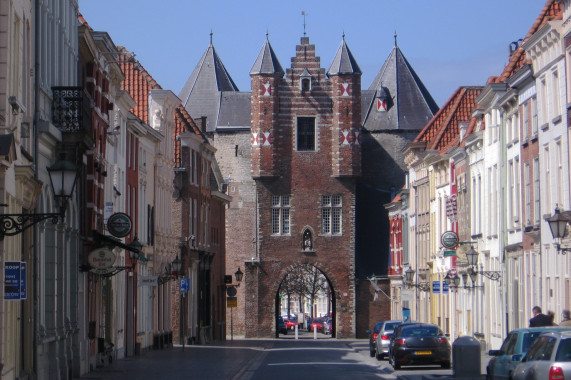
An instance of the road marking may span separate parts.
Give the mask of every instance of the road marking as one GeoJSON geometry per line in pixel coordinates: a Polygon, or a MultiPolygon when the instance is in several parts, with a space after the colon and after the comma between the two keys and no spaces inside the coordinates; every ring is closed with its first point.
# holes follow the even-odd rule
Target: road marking
{"type": "Polygon", "coordinates": [[[279,366],[300,365],[325,365],[329,366],[334,365],[357,365],[362,366],[366,364],[368,364],[363,362],[345,363],[325,362],[295,362],[293,363],[270,363],[266,365],[271,366],[279,366]]]}

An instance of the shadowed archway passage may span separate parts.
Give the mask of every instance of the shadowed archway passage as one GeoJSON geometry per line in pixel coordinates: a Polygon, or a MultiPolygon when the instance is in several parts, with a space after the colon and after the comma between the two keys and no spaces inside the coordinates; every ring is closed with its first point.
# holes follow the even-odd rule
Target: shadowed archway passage
{"type": "Polygon", "coordinates": [[[335,292],[331,283],[324,272],[314,265],[303,263],[293,265],[284,277],[276,294],[275,303],[276,337],[283,337],[294,333],[297,325],[299,338],[312,338],[316,336],[316,331],[320,338],[329,337],[335,337],[336,316],[335,311],[335,292]]]}

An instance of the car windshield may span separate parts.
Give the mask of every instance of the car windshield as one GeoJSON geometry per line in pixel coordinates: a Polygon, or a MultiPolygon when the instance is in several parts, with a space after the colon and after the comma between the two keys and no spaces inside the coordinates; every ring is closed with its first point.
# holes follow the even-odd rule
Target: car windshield
{"type": "Polygon", "coordinates": [[[565,339],[561,340],[557,351],[556,357],[556,361],[563,362],[571,362],[571,338],[567,338],[569,339],[565,339]]]}

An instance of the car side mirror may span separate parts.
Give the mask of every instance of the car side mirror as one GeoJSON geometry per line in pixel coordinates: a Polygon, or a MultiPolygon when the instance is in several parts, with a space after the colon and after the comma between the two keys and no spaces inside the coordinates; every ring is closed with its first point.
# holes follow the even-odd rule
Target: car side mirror
{"type": "Polygon", "coordinates": [[[488,353],[489,356],[499,356],[500,354],[500,350],[489,350],[488,353]]]}
{"type": "Polygon", "coordinates": [[[514,361],[524,361],[522,360],[526,358],[523,357],[523,354],[514,354],[513,356],[512,354],[511,360],[514,361]]]}
{"type": "Polygon", "coordinates": [[[371,331],[370,330],[366,330],[367,335],[368,334],[371,334],[371,331]]]}

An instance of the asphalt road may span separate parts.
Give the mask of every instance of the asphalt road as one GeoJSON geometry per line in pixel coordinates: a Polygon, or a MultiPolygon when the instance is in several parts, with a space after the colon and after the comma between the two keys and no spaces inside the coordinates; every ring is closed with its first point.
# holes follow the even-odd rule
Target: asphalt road
{"type": "MultiPolygon", "coordinates": [[[[395,372],[386,360],[379,361],[369,355],[368,340],[337,340],[318,333],[318,340],[312,339],[314,334],[302,334],[297,341],[291,333],[279,339],[255,340],[235,340],[207,345],[177,346],[161,350],[149,351],[138,356],[115,361],[110,366],[104,367],[85,375],[80,379],[119,379],[126,380],[155,379],[174,380],[178,379],[287,380],[296,380],[309,379],[313,380],[358,379],[400,379],[420,380],[428,375],[451,376],[453,370],[443,370],[439,366],[409,367],[395,372]]],[[[482,357],[482,373],[484,373],[488,357],[482,357]]]]}

